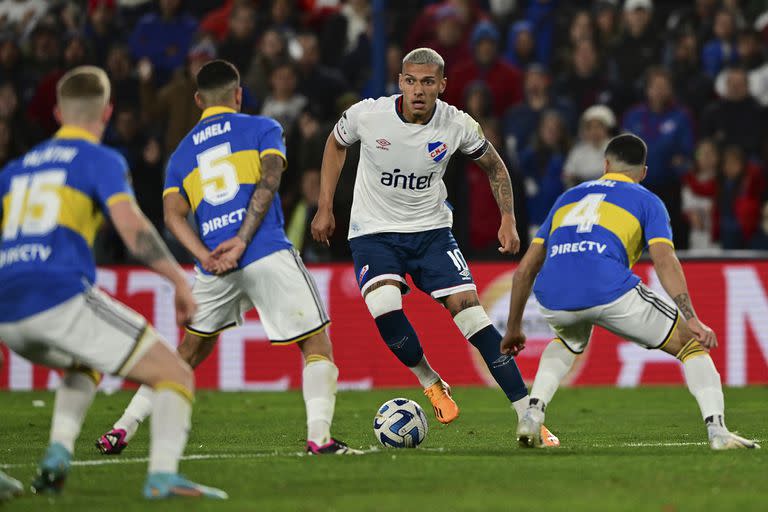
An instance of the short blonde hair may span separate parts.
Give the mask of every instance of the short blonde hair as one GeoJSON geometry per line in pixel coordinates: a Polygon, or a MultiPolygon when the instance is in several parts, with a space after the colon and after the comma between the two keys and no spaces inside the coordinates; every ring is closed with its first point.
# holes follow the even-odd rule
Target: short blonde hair
{"type": "Polygon", "coordinates": [[[109,102],[111,94],[110,82],[106,73],[103,69],[95,66],[79,66],[66,73],[57,83],[57,103],[65,122],[85,122],[98,120],[109,102]]]}

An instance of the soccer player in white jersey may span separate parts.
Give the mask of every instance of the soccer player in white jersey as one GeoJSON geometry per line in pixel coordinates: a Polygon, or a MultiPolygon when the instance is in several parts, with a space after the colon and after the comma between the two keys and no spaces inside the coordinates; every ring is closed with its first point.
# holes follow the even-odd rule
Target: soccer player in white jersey
{"type": "Polygon", "coordinates": [[[697,401],[706,425],[711,448],[717,450],[744,448],[760,448],[758,444],[729,432],[724,423],[724,399],[719,376],[708,351],[718,345],[715,333],[698,319],[691,302],[683,270],[675,254],[669,216],[661,200],[639,184],[645,177],[647,148],[641,139],[631,134],[623,134],[610,140],[605,152],[605,174],[601,179],[584,183],[567,191],[558,198],[514,275],[507,331],[500,347],[505,354],[515,355],[525,347],[525,336],[522,330],[523,310],[533,287],[543,315],[557,336],[544,350],[531,392],[530,404],[517,429],[518,442],[525,447],[541,447],[540,426],[544,420],[544,414],[562,379],[571,368],[577,355],[585,350],[595,324],[645,348],[662,350],[681,360],[688,388],[697,401]],[[679,311],[649,290],[631,270],[646,246],[662,285],[673,299],[679,311]]]}
{"type": "Polygon", "coordinates": [[[152,499],[186,496],[227,497],[222,491],[195,484],[178,474],[178,464],[187,441],[193,398],[194,375],[188,365],[168,347],[143,317],[93,287],[96,271],[91,245],[105,214],[111,219],[126,246],[140,260],[175,284],[176,322],[185,324],[197,309],[185,275],[153,227],[137,207],[128,179],[127,163],[120,154],[99,144],[112,111],[109,80],[102,69],[86,65],[69,71],[57,84],[56,116],[62,123],[61,130],[0,171],[0,217],[3,221],[0,248],[0,337],[10,349],[34,363],[65,370],[55,398],[49,444],[31,487],[36,493],[59,492],[67,476],[82,423],[93,399],[101,372],[125,377],[154,389],[149,471],[144,488],[145,497],[152,499]]]}
{"type": "MultiPolygon", "coordinates": [[[[451,232],[452,216],[442,178],[451,155],[458,151],[475,160],[488,175],[501,215],[501,224],[498,234],[501,254],[512,254],[519,250],[509,173],[497,152],[485,138],[478,123],[467,114],[439,100],[438,96],[446,87],[443,58],[432,49],[419,48],[405,56],[399,80],[401,95],[364,100],[350,107],[336,124],[326,143],[321,172],[321,192],[318,211],[311,225],[314,239],[325,243],[336,228],[332,209],[335,190],[348,147],[360,140],[361,150],[351,210],[349,237],[359,287],[382,338],[397,358],[415,374],[432,404],[438,421],[448,424],[459,415],[459,408],[451,397],[449,386],[429,364],[414,330],[402,310],[402,294],[409,292],[404,276],[410,273],[417,287],[447,307],[461,332],[480,352],[490,371],[520,416],[527,405],[527,390],[513,358],[498,351],[501,337],[480,304],[470,270],[451,232]]],[[[544,429],[544,437],[557,444],[557,439],[544,429]]]]}
{"type": "MultiPolygon", "coordinates": [[[[257,309],[270,341],[276,345],[297,345],[305,360],[302,385],[307,417],[307,453],[314,454],[361,454],[331,436],[330,430],[334,412],[338,370],[333,361],[332,346],[325,329],[330,321],[319,297],[314,281],[286,236],[278,189],[286,160],[282,129],[273,118],[239,114],[242,98],[239,71],[228,61],[214,60],[203,66],[196,77],[198,90],[194,98],[203,112],[200,122],[181,141],[168,162],[163,199],[166,225],[198,261],[193,294],[201,308],[186,326],[187,332],[178,350],[194,368],[209,355],[222,331],[242,323],[243,314],[253,308],[257,309]],[[186,220],[190,211],[194,212],[198,230],[194,230],[186,220]]],[[[103,454],[118,454],[125,448],[152,407],[152,389],[142,386],[111,430],[99,438],[96,445],[103,454]]]]}

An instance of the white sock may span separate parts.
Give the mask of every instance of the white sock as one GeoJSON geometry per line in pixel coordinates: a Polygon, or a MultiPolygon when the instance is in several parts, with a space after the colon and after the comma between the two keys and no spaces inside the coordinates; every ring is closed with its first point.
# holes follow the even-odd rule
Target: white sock
{"type": "Polygon", "coordinates": [[[683,370],[688,388],[698,403],[702,416],[705,420],[711,416],[724,416],[724,398],[721,385],[720,376],[709,354],[703,354],[687,359],[683,364],[683,370]]]}
{"type": "Polygon", "coordinates": [[[529,397],[538,399],[545,404],[549,403],[557,390],[561,381],[566,375],[571,368],[575,360],[576,355],[569,351],[562,343],[553,340],[547,346],[543,352],[540,361],[538,370],[529,397]]]}
{"type": "Polygon", "coordinates": [[[114,425],[113,428],[118,429],[124,429],[126,432],[126,441],[130,441],[136,433],[140,424],[152,413],[153,405],[154,390],[150,386],[142,385],[135,394],[122,416],[114,425]]]}
{"type": "Polygon", "coordinates": [[[93,400],[96,390],[96,384],[91,376],[83,372],[77,371],[68,371],[63,377],[56,394],[50,436],[50,443],[61,443],[70,453],[74,455],[74,445],[79,434],[86,414],[93,400]]]}
{"type": "Polygon", "coordinates": [[[178,389],[160,388],[155,393],[151,424],[149,473],[161,472],[178,474],[178,464],[187,442],[191,420],[191,396],[185,397],[178,389]]]}
{"type": "Polygon", "coordinates": [[[425,389],[436,383],[441,379],[438,373],[433,370],[429,364],[425,355],[424,355],[417,365],[409,368],[419,380],[421,386],[425,389]]]}
{"type": "Polygon", "coordinates": [[[519,421],[525,413],[525,412],[529,405],[529,397],[527,394],[526,396],[512,403],[512,406],[516,412],[519,421]]]}
{"type": "Polygon", "coordinates": [[[328,443],[331,438],[330,429],[334,415],[338,373],[338,369],[333,362],[323,357],[317,356],[309,356],[307,363],[303,371],[302,386],[307,418],[307,439],[321,446],[328,443]]]}

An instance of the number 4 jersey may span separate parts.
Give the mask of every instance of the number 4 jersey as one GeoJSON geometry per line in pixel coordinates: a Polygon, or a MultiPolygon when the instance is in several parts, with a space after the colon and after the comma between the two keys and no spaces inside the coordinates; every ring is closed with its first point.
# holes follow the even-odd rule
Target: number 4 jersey
{"type": "Polygon", "coordinates": [[[74,126],[63,126],[53,138],[35,147],[24,156],[10,163],[0,174],[2,237],[0,244],[0,322],[15,321],[51,308],[83,291],[95,282],[95,265],[91,249],[96,233],[109,206],[134,196],[128,181],[128,168],[125,159],[117,152],[99,145],[98,139],[88,132],[74,126]]]}
{"type": "MultiPolygon", "coordinates": [[[[194,214],[200,238],[209,250],[213,250],[222,242],[235,236],[245,216],[252,194],[261,177],[261,157],[274,153],[285,159],[285,149],[281,127],[275,120],[265,117],[240,114],[226,107],[211,107],[204,111],[200,121],[182,140],[170,159],[167,168],[164,196],[171,193],[179,193],[189,204],[194,214]]],[[[273,202],[254,237],[240,260],[240,268],[277,251],[292,247],[284,232],[284,221],[279,196],[275,195],[273,202]]]]}
{"type": "Polygon", "coordinates": [[[532,243],[544,244],[547,252],[545,261],[534,285],[534,292],[540,304],[551,310],[580,310],[612,302],[637,285],[640,279],[631,272],[631,267],[636,263],[645,247],[654,243],[672,244],[672,235],[668,212],[658,197],[623,174],[611,173],[598,180],[586,182],[563,193],[556,202],[532,243]]]}

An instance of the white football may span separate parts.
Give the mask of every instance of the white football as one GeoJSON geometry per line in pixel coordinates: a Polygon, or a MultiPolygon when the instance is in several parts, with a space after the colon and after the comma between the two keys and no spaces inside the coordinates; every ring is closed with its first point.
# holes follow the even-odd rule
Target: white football
{"type": "Polygon", "coordinates": [[[378,410],[373,421],[374,433],[377,439],[384,447],[405,448],[414,448],[423,442],[428,432],[428,423],[423,409],[414,401],[404,398],[395,398],[385,402],[378,410]]]}

